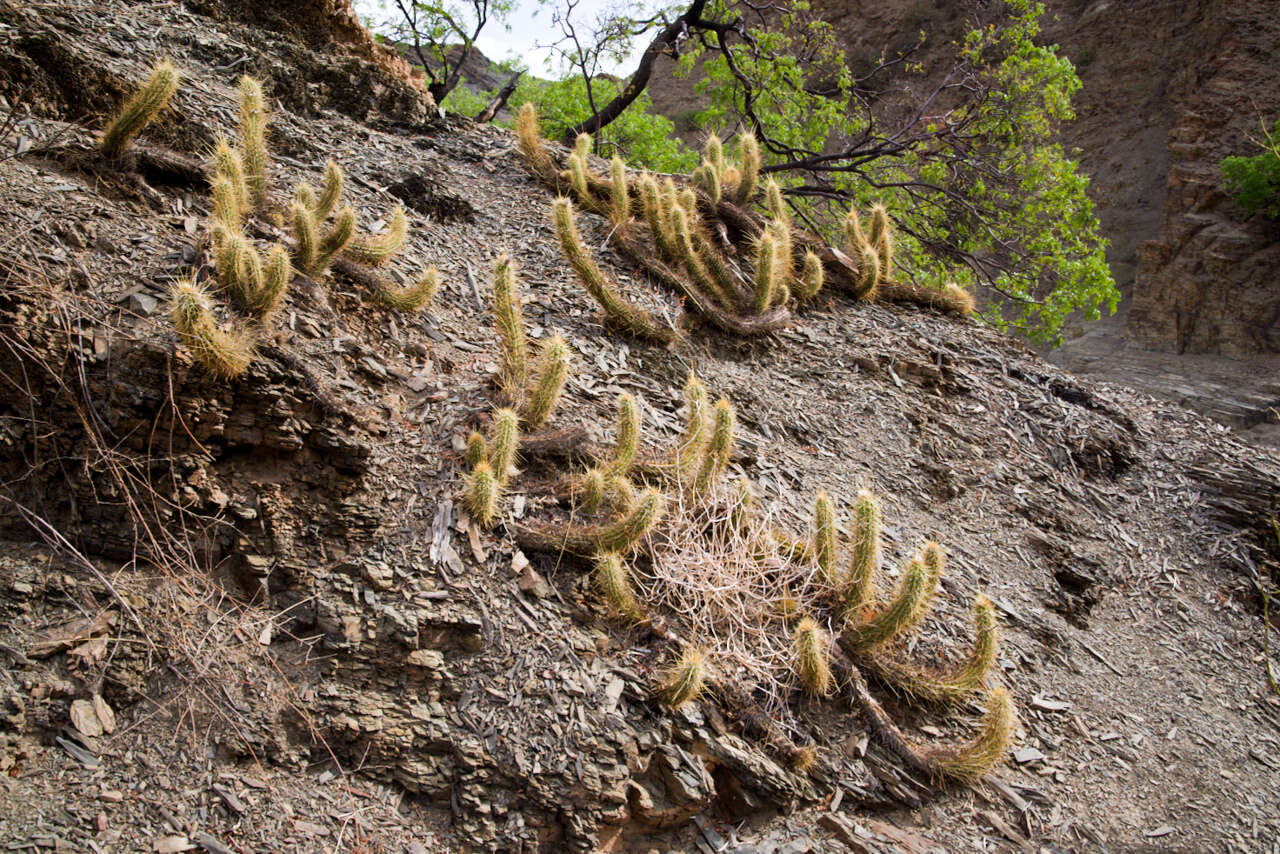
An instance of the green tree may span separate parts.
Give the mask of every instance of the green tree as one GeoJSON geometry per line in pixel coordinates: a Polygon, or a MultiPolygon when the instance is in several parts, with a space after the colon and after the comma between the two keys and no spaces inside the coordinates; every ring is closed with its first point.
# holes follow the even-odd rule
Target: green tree
{"type": "Polygon", "coordinates": [[[408,49],[409,59],[423,69],[427,79],[429,91],[439,104],[459,85],[462,68],[472,52],[476,38],[493,21],[505,27],[519,0],[377,0],[379,15],[366,17],[372,29],[408,49]]]}
{"type": "MultiPolygon", "coordinates": [[[[633,165],[662,172],[689,172],[698,164],[698,156],[676,136],[673,123],[665,117],[652,112],[651,100],[647,92],[641,94],[625,113],[598,134],[594,140],[597,153],[607,156],[618,154],[633,165]]],[[[553,139],[563,137],[566,131],[591,114],[587,83],[582,76],[572,74],[556,81],[544,81],[526,77],[517,87],[509,102],[512,114],[517,113],[524,103],[532,101],[538,112],[542,135],[553,139]]],[[[619,81],[609,78],[597,78],[591,82],[595,98],[606,100],[615,97],[621,86],[619,81]]]]}
{"type": "Polygon", "coordinates": [[[1263,140],[1253,140],[1263,151],[1255,156],[1229,156],[1222,161],[1221,166],[1225,189],[1250,216],[1260,214],[1272,220],[1280,220],[1280,120],[1278,120],[1269,132],[1263,124],[1263,140]]]}

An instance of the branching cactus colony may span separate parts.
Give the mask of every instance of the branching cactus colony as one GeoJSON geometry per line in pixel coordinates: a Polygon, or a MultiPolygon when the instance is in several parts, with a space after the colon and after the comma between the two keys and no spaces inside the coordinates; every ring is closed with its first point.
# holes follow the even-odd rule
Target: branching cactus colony
{"type": "MultiPolygon", "coordinates": [[[[670,177],[661,183],[647,172],[631,178],[620,158],[614,158],[607,178],[592,173],[587,162],[592,140],[584,133],[560,170],[537,136],[537,116],[527,104],[518,121],[519,146],[532,173],[564,195],[554,203],[554,219],[560,242],[571,267],[614,325],[631,335],[663,343],[671,341],[671,329],[631,303],[602,274],[581,243],[573,219],[573,204],[610,220],[609,241],[618,252],[684,298],[686,307],[721,329],[736,334],[757,335],[788,324],[794,303],[816,297],[826,282],[826,271],[811,239],[798,239],[780,186],[771,179],[761,184],[761,156],[757,140],[749,133],[738,137],[736,162],[731,161],[719,136],[710,136],[701,163],[681,190],[670,177]],[[760,197],[763,216],[746,209],[760,197]]],[[[870,236],[849,231],[852,263],[856,268],[862,295],[869,296],[892,267],[892,237],[888,215],[878,207],[870,236]]]]}
{"type": "MultiPolygon", "coordinates": [[[[705,386],[692,374],[685,386],[686,421],[682,436],[667,450],[650,450],[642,446],[637,403],[629,394],[619,396],[616,438],[610,447],[597,449],[588,471],[561,483],[559,495],[576,500],[575,522],[525,522],[516,527],[516,541],[527,550],[573,555],[591,562],[592,582],[609,614],[629,624],[649,624],[671,610],[664,584],[698,585],[692,577],[673,583],[670,550],[674,538],[709,536],[737,552],[720,558],[757,563],[757,572],[806,579],[781,593],[770,620],[785,627],[794,685],[813,698],[831,697],[837,686],[887,746],[914,769],[938,780],[974,781],[1003,758],[1013,729],[1014,705],[1002,687],[985,691],[986,712],[976,737],[969,743],[944,747],[920,746],[905,736],[865,686],[864,671],[911,702],[953,706],[983,691],[998,655],[999,633],[994,607],[981,595],[974,603],[974,640],[970,650],[942,667],[930,668],[913,665],[899,653],[900,639],[922,623],[935,598],[946,563],[943,547],[929,541],[906,563],[894,590],[882,596],[877,585],[883,559],[881,506],[875,496],[863,489],[854,499],[851,542],[839,541],[836,501],[821,491],[814,500],[810,535],[804,540],[758,518],[754,491],[744,478],[723,483],[732,451],[735,420],[732,407],[724,398],[712,406],[705,386]]],[[[813,747],[795,744],[752,700],[751,693],[727,673],[718,672],[715,636],[682,641],[654,687],[655,698],[673,708],[698,699],[708,687],[741,718],[745,732],[761,738],[788,766],[800,770],[815,761],[813,747]]],[[[676,637],[670,626],[661,635],[676,637]]]]}
{"type": "MultiPolygon", "coordinates": [[[[208,238],[217,285],[241,317],[231,332],[219,325],[211,296],[195,279],[180,282],[172,289],[171,314],[179,338],[206,369],[218,378],[231,379],[245,372],[252,360],[255,337],[285,301],[295,276],[320,277],[337,264],[343,274],[368,288],[377,302],[396,311],[414,312],[430,304],[440,284],[439,272],[430,267],[411,285],[394,286],[374,270],[385,265],[405,245],[409,221],[402,207],[391,210],[382,233],[369,235],[358,233],[356,212],[349,206],[339,207],[345,178],[340,167],[331,160],[327,163],[320,193],[303,181],[286,210],[292,240],[279,240],[263,254],[250,235],[270,233],[266,223],[278,215],[272,195],[272,169],[268,143],[270,119],[261,83],[246,74],[237,83],[239,106],[238,138],[235,145],[219,134],[207,164],[211,198],[208,238]]],[[[169,62],[158,63],[142,86],[122,104],[99,138],[99,149],[106,158],[119,158],[143,129],[167,106],[177,89],[180,75],[169,62]]],[[[554,403],[554,397],[537,399],[547,412],[554,403]]]]}
{"type": "MultiPolygon", "coordinates": [[[[582,473],[562,481],[563,490],[577,505],[574,521],[517,524],[516,539],[525,549],[578,556],[590,563],[593,584],[611,615],[630,624],[651,624],[670,610],[662,589],[681,568],[666,565],[674,538],[713,538],[736,561],[796,582],[750,630],[776,631],[790,657],[790,684],[816,699],[841,691],[887,746],[913,768],[937,779],[976,780],[1003,757],[1014,726],[1014,705],[1003,687],[987,688],[981,729],[969,744],[922,748],[906,737],[866,688],[863,671],[910,702],[955,705],[984,690],[998,653],[999,629],[993,604],[980,595],[973,604],[974,639],[969,652],[938,668],[916,666],[901,654],[901,638],[919,625],[935,600],[946,562],[943,547],[930,541],[905,564],[894,591],[882,595],[876,586],[883,562],[880,502],[866,490],[854,498],[851,543],[839,542],[836,503],[826,492],[815,496],[810,535],[799,538],[761,518],[754,491],[744,477],[725,484],[735,442],[736,413],[726,398],[713,402],[704,384],[691,374],[685,387],[685,428],[677,441],[665,450],[644,447],[638,401],[625,393],[617,400],[616,440],[582,473]]],[[[760,146],[749,133],[738,138],[736,161],[714,135],[687,187],[646,174],[630,177],[622,160],[614,157],[607,179],[589,171],[590,136],[580,136],[562,171],[542,146],[532,108],[526,106],[517,124],[520,148],[533,173],[565,195],[553,202],[553,224],[568,263],[615,327],[637,337],[668,344],[677,336],[670,323],[628,301],[592,258],[576,226],[574,204],[608,218],[613,247],[682,296],[692,310],[725,331],[753,335],[784,326],[796,301],[815,297],[824,286],[824,261],[793,227],[782,189],[772,180],[761,182],[760,146]],[[763,215],[739,208],[759,201],[763,215]]],[[[239,80],[240,118],[236,144],[220,137],[211,154],[209,243],[217,286],[244,319],[228,328],[218,322],[210,295],[194,276],[172,287],[171,318],[180,340],[212,375],[232,379],[253,361],[256,331],[267,326],[298,275],[318,278],[333,270],[369,287],[378,301],[399,311],[415,311],[430,302],[440,283],[434,267],[406,287],[393,287],[378,273],[407,241],[408,216],[397,206],[377,234],[359,234],[355,210],[341,203],[345,176],[337,162],[327,162],[320,190],[300,183],[283,212],[273,199],[267,113],[261,84],[247,76],[239,80]],[[287,223],[290,234],[262,252],[250,235],[270,234],[270,220],[287,223]]],[[[517,467],[522,441],[550,421],[572,368],[566,341],[552,335],[531,358],[514,263],[504,254],[494,264],[493,311],[503,357],[498,381],[504,405],[494,410],[489,434],[468,437],[463,502],[476,524],[491,528],[517,467]]],[[[746,733],[759,738],[794,770],[813,764],[815,749],[793,742],[730,673],[718,669],[715,633],[683,640],[670,630],[674,652],[654,687],[655,698],[673,709],[711,693],[736,712],[746,733]]],[[[876,205],[865,230],[856,210],[846,220],[847,249],[855,262],[861,296],[871,296],[895,268],[889,212],[876,205]]],[[[178,72],[163,62],[104,131],[99,145],[106,156],[118,156],[173,96],[178,72]]]]}
{"type": "Polygon", "coordinates": [[[494,293],[492,306],[502,357],[498,381],[501,394],[509,406],[495,410],[489,440],[475,432],[467,439],[466,456],[471,470],[464,480],[463,502],[474,521],[486,528],[491,527],[497,518],[501,494],[514,474],[522,428],[526,432],[537,430],[549,420],[557,406],[571,370],[571,354],[567,344],[560,336],[553,336],[544,344],[534,372],[530,369],[520,287],[513,260],[504,253],[494,262],[494,293]]]}

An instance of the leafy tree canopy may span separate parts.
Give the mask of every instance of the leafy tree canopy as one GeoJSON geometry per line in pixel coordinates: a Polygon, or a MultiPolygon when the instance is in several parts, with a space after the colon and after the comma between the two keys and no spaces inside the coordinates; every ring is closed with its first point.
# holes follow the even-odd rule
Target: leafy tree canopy
{"type": "Polygon", "coordinates": [[[1221,164],[1225,187],[1235,200],[1250,216],[1260,214],[1272,220],[1280,220],[1280,119],[1269,132],[1263,127],[1264,139],[1256,143],[1264,150],[1255,156],[1233,156],[1225,158],[1221,164]]]}

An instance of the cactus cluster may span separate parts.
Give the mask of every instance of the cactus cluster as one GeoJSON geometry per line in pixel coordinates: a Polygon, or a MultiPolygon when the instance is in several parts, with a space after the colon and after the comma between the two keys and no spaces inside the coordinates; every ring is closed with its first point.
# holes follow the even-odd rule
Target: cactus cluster
{"type": "Polygon", "coordinates": [[[607,178],[593,174],[588,165],[591,137],[581,134],[560,171],[537,136],[537,115],[527,105],[518,122],[519,145],[532,172],[547,183],[572,197],[557,199],[552,214],[561,246],[574,271],[614,325],[637,337],[668,344],[675,333],[666,325],[622,297],[614,284],[606,279],[583,246],[573,218],[573,204],[610,219],[609,239],[614,248],[685,299],[686,307],[728,332],[752,335],[783,327],[789,320],[788,303],[817,295],[824,283],[820,259],[807,253],[797,274],[789,219],[782,208],[780,189],[771,181],[771,218],[766,225],[729,230],[719,221],[719,204],[749,204],[758,193],[761,159],[758,143],[749,133],[738,138],[738,163],[730,163],[717,136],[709,138],[703,163],[681,189],[672,178],[659,183],[650,173],[630,178],[622,161],[614,157],[607,178]],[[643,224],[654,249],[650,250],[636,233],[643,224]],[[745,270],[748,254],[754,270],[745,270]]]}
{"type": "Polygon", "coordinates": [[[473,431],[466,443],[466,458],[471,472],[465,477],[463,500],[472,518],[484,528],[491,527],[497,517],[500,498],[515,470],[517,452],[523,431],[534,431],[547,422],[557,406],[571,368],[571,353],[565,341],[558,335],[548,339],[540,354],[535,371],[531,372],[519,284],[512,259],[503,253],[494,261],[493,311],[500,340],[503,363],[499,378],[501,393],[509,405],[494,411],[492,430],[489,439],[473,431]]]}
{"type": "Polygon", "coordinates": [[[497,516],[500,497],[514,473],[520,438],[519,417],[513,409],[503,408],[494,412],[490,436],[487,440],[478,433],[472,433],[467,442],[467,455],[471,470],[465,480],[463,497],[464,503],[473,520],[485,528],[491,527],[497,516]]]}
{"type": "Polygon", "coordinates": [[[610,323],[636,337],[662,343],[669,343],[675,339],[675,331],[659,318],[627,301],[599,268],[583,244],[576,226],[572,200],[561,196],[553,204],[553,222],[561,247],[573,270],[586,289],[600,303],[610,323]]]}
{"type": "MultiPolygon", "coordinates": [[[[612,445],[598,450],[588,472],[573,479],[571,494],[579,502],[573,514],[600,520],[584,523],[523,523],[517,527],[517,541],[528,550],[575,555],[593,561],[592,578],[608,613],[629,623],[643,622],[668,605],[681,615],[694,599],[671,600],[663,585],[678,568],[658,569],[684,548],[675,538],[705,538],[746,554],[727,559],[757,563],[759,573],[784,578],[769,623],[783,629],[790,652],[792,684],[812,698],[830,697],[839,685],[885,743],[914,768],[939,779],[974,781],[1003,758],[1013,726],[1013,705],[1003,688],[986,691],[986,712],[977,737],[965,745],[925,747],[907,739],[862,684],[864,671],[911,703],[958,704],[983,690],[998,654],[999,630],[993,605],[982,595],[974,601],[974,639],[970,651],[939,667],[912,664],[901,652],[903,637],[922,623],[937,595],[947,559],[942,546],[927,541],[904,566],[894,590],[881,595],[876,582],[883,569],[882,512],[878,499],[866,489],[856,493],[848,543],[841,540],[836,500],[822,491],[814,499],[809,538],[797,537],[758,518],[754,490],[744,477],[722,486],[732,447],[735,421],[732,406],[723,398],[712,407],[706,387],[692,373],[685,387],[686,421],[682,436],[673,447],[661,453],[642,448],[638,405],[629,394],[618,397],[616,437],[612,445]],[[658,489],[673,490],[680,500],[668,501],[658,489]]],[[[721,660],[714,636],[677,643],[678,657],[659,674],[653,693],[660,702],[674,708],[696,699],[707,685],[740,709],[738,718],[794,770],[813,763],[813,749],[794,744],[752,701],[728,675],[713,673],[712,662],[721,660]]]]}
{"type": "Polygon", "coordinates": [[[724,146],[718,135],[712,133],[705,146],[703,164],[692,173],[691,180],[715,203],[727,198],[738,204],[748,204],[757,193],[760,170],[762,164],[759,146],[754,134],[744,133],[738,137],[739,158],[736,165],[728,163],[724,154],[724,146]]]}
{"type": "MultiPolygon", "coordinates": [[[[319,192],[305,181],[299,184],[286,211],[293,244],[281,240],[262,253],[249,234],[269,230],[260,220],[272,212],[270,156],[267,143],[269,120],[261,83],[247,74],[238,80],[239,124],[235,145],[220,133],[209,157],[210,213],[207,238],[215,279],[224,295],[247,320],[238,333],[217,335],[209,332],[210,324],[178,326],[178,318],[191,319],[195,304],[209,301],[207,293],[196,299],[187,284],[174,290],[174,321],[179,336],[201,363],[219,378],[235,377],[250,363],[253,338],[285,300],[295,275],[320,276],[341,258],[347,275],[368,288],[377,302],[396,311],[414,312],[429,304],[440,285],[439,272],[432,266],[409,284],[397,287],[374,271],[403,247],[409,224],[403,208],[397,206],[388,216],[386,229],[377,235],[357,234],[355,211],[349,206],[339,207],[344,185],[343,169],[332,160],[327,162],[319,192]]],[[[167,100],[176,84],[176,71],[162,63],[140,93],[130,100],[103,136],[103,152],[118,151],[167,100]]]]}

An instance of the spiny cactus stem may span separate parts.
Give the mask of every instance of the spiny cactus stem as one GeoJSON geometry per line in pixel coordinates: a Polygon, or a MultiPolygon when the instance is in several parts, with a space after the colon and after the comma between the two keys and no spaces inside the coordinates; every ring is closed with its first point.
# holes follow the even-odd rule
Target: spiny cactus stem
{"type": "Polygon", "coordinates": [[[932,595],[928,570],[919,559],[909,562],[897,592],[885,608],[841,633],[840,646],[852,655],[879,647],[913,627],[921,620],[928,608],[932,595]]]}
{"type": "Polygon", "coordinates": [[[354,236],[356,219],[355,211],[349,207],[345,207],[338,215],[333,225],[321,240],[317,249],[314,273],[324,272],[332,258],[346,247],[354,236]]]}
{"type": "Polygon", "coordinates": [[[254,349],[252,338],[245,332],[226,332],[218,328],[213,316],[208,295],[192,278],[176,282],[171,292],[171,316],[179,338],[206,370],[220,379],[232,379],[242,374],[251,365],[254,349]]]}
{"type": "Polygon", "coordinates": [[[735,192],[735,200],[738,205],[746,205],[756,193],[758,177],[762,162],[758,143],[754,135],[750,133],[744,133],[739,139],[739,146],[741,166],[741,177],[735,192]]]}
{"type": "Polygon", "coordinates": [[[617,400],[617,416],[616,437],[612,456],[604,470],[607,477],[625,476],[629,471],[634,461],[638,447],[640,426],[640,411],[635,399],[631,394],[621,393],[617,400]]]}
{"type": "Polygon", "coordinates": [[[563,251],[575,273],[583,285],[600,304],[609,318],[620,327],[639,337],[661,343],[669,343],[675,339],[675,333],[650,314],[624,300],[588,253],[577,230],[572,203],[569,199],[561,197],[553,203],[553,221],[563,251]]]}
{"type": "Polygon", "coordinates": [[[820,573],[824,582],[834,587],[836,580],[837,539],[834,504],[828,494],[820,490],[815,498],[813,510],[812,550],[820,573]]]}
{"type": "Polygon", "coordinates": [[[332,160],[327,160],[324,175],[324,185],[322,193],[314,203],[314,213],[317,223],[323,223],[334,209],[340,199],[343,190],[344,176],[340,166],[332,160]]]}
{"type": "Polygon", "coordinates": [[[374,236],[362,236],[353,238],[343,251],[346,256],[359,263],[377,266],[385,263],[403,247],[408,232],[408,219],[402,207],[398,206],[392,212],[385,231],[381,234],[374,236]]]}
{"type": "Polygon", "coordinates": [[[776,262],[776,248],[772,234],[766,233],[759,238],[756,256],[755,288],[753,308],[758,315],[769,308],[774,298],[774,289],[778,270],[776,262]]]}
{"type": "Polygon", "coordinates": [[[560,336],[556,335],[549,339],[544,347],[540,357],[537,383],[525,406],[521,411],[522,419],[529,430],[536,429],[541,426],[549,419],[559,400],[569,372],[570,352],[568,346],[560,336]]]}
{"type": "Polygon", "coordinates": [[[492,310],[500,339],[503,358],[500,383],[505,397],[510,404],[518,406],[523,404],[528,382],[528,345],[524,325],[521,296],[512,258],[502,253],[495,262],[492,310]]]}
{"type": "Polygon", "coordinates": [[[400,312],[417,312],[431,303],[441,284],[441,277],[436,267],[430,266],[415,283],[399,287],[395,287],[385,284],[375,291],[375,297],[382,305],[400,312]]]}
{"type": "Polygon", "coordinates": [[[240,141],[250,205],[253,209],[261,211],[266,204],[268,187],[268,157],[266,137],[267,117],[261,84],[254,78],[244,74],[238,81],[240,101],[240,141]]]}
{"type": "Polygon", "coordinates": [[[464,503],[473,519],[483,528],[490,528],[497,515],[499,486],[497,478],[488,462],[482,462],[467,476],[464,497],[464,503]]]}
{"type": "Polygon", "coordinates": [[[179,74],[171,63],[163,61],[154,66],[147,81],[123,104],[115,118],[108,124],[99,141],[100,150],[108,157],[117,157],[123,153],[132,141],[142,130],[169,102],[179,86],[179,74]]]}
{"type": "Polygon", "coordinates": [[[635,596],[627,567],[622,557],[615,553],[606,553],[597,558],[594,573],[596,583],[612,612],[619,617],[631,622],[638,622],[644,619],[644,613],[635,596]]]}
{"type": "Polygon", "coordinates": [[[677,661],[667,669],[655,692],[663,704],[674,710],[698,698],[705,688],[707,676],[706,655],[703,650],[690,647],[686,647],[677,661]]]}
{"type": "Polygon", "coordinates": [[[488,444],[490,450],[489,459],[500,488],[505,486],[510,477],[515,464],[519,438],[518,415],[514,410],[507,408],[496,410],[494,416],[491,435],[488,444]]]}
{"type": "Polygon", "coordinates": [[[294,264],[304,274],[311,275],[317,267],[318,243],[314,214],[311,208],[299,202],[295,202],[289,207],[295,243],[294,264]]]}
{"type": "Polygon", "coordinates": [[[795,630],[793,643],[795,659],[794,668],[806,693],[816,696],[824,696],[830,692],[832,681],[831,671],[828,661],[828,637],[812,618],[807,617],[800,621],[795,630]]]}
{"type": "Polygon", "coordinates": [[[610,218],[615,227],[624,227],[631,215],[630,206],[630,195],[626,178],[626,166],[620,157],[616,156],[611,160],[611,205],[610,218]]]}
{"type": "Polygon", "coordinates": [[[532,551],[573,554],[583,557],[593,557],[603,552],[629,553],[662,517],[665,507],[665,497],[651,487],[637,497],[631,509],[622,517],[610,523],[590,526],[568,525],[525,525],[517,528],[517,540],[522,547],[532,551]]]}
{"type": "Polygon", "coordinates": [[[970,653],[951,667],[939,670],[923,669],[899,662],[885,655],[871,655],[867,660],[877,676],[909,696],[928,702],[943,704],[956,703],[968,698],[980,687],[998,657],[999,641],[999,628],[994,607],[986,597],[978,596],[974,604],[974,642],[970,653]]]}
{"type": "Polygon", "coordinates": [[[841,599],[841,610],[846,617],[851,619],[860,617],[862,609],[876,600],[875,577],[881,566],[881,532],[882,516],[879,502],[869,490],[859,490],[854,503],[850,567],[841,599]]]}

